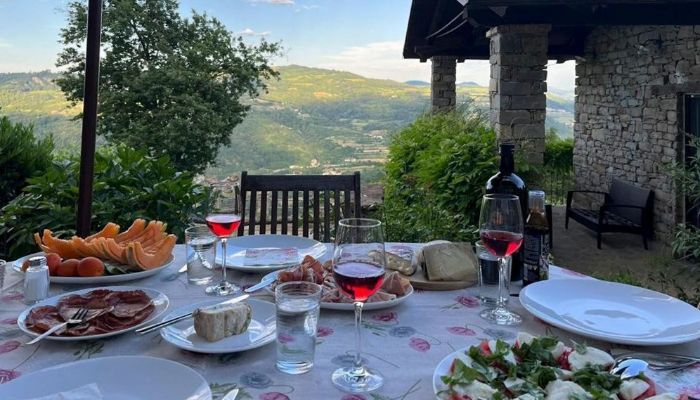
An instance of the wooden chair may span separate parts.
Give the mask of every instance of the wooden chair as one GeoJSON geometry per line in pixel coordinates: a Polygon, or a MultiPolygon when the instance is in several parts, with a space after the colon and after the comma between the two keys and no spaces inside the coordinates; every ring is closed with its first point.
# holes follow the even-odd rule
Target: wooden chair
{"type": "Polygon", "coordinates": [[[240,189],[241,202],[243,209],[241,213],[242,220],[238,230],[238,235],[243,236],[247,230],[248,235],[267,233],[268,225],[271,234],[284,234],[299,235],[299,222],[302,221],[302,236],[309,237],[325,242],[331,241],[331,220],[334,230],[341,218],[361,217],[361,192],[360,185],[361,179],[359,171],[349,175],[248,175],[247,171],[241,172],[240,189]]]}

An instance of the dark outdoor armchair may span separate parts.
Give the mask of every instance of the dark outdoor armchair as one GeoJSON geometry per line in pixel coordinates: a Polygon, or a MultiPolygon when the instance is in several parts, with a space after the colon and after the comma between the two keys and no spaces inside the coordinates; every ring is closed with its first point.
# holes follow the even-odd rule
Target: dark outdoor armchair
{"type": "Polygon", "coordinates": [[[644,248],[648,249],[647,239],[651,239],[653,235],[653,207],[654,195],[653,191],[635,186],[620,180],[614,179],[608,192],[579,190],[575,191],[569,191],[567,195],[565,227],[568,229],[569,217],[597,233],[597,248],[601,249],[602,232],[617,232],[638,234],[642,236],[644,248]],[[597,210],[572,207],[573,197],[575,193],[595,194],[604,198],[602,206],[597,210]]]}

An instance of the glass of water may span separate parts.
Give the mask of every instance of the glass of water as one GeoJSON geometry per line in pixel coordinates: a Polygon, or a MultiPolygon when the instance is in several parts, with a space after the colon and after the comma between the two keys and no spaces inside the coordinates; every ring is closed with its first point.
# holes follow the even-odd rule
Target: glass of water
{"type": "MultiPolygon", "coordinates": [[[[477,298],[479,298],[482,304],[489,306],[495,306],[498,295],[499,275],[499,259],[494,255],[479,241],[475,246],[476,253],[479,265],[477,269],[478,279],[478,291],[477,298]]],[[[505,295],[503,300],[506,304],[508,301],[510,286],[510,281],[506,279],[504,290],[505,295]]],[[[509,257],[507,269],[506,276],[510,276],[511,259],[509,257]]]]}
{"type": "Polygon", "coordinates": [[[322,289],[320,285],[310,282],[295,281],[278,285],[275,290],[276,310],[277,356],[276,368],[282,372],[290,374],[300,374],[308,372],[313,367],[316,341],[317,326],[322,289]]]}
{"type": "Polygon", "coordinates": [[[197,285],[204,285],[210,283],[213,278],[213,269],[215,261],[217,237],[212,234],[206,226],[191,226],[185,230],[186,253],[187,261],[187,278],[189,283],[197,285]]]}

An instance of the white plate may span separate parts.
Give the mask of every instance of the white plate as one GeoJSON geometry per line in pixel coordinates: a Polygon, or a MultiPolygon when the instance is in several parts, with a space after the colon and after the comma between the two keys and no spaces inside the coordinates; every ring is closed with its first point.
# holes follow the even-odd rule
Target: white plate
{"type": "MultiPolygon", "coordinates": [[[[164,328],[160,332],[163,339],[177,347],[194,352],[215,354],[239,352],[263,346],[275,340],[276,326],[276,311],[273,303],[256,299],[248,299],[247,303],[252,307],[252,318],[247,331],[239,335],[234,335],[215,342],[210,342],[196,335],[193,320],[189,319],[164,328]]],[[[189,304],[174,310],[163,318],[166,319],[194,311],[197,308],[212,305],[220,302],[223,300],[211,300],[195,304],[189,304]]]]}
{"type": "MultiPolygon", "coordinates": [[[[165,264],[159,267],[144,271],[135,272],[131,272],[123,274],[113,275],[107,275],[95,277],[70,277],[50,276],[50,282],[62,284],[100,284],[124,282],[145,278],[157,274],[172,264],[174,258],[172,255],[165,264]]],[[[18,272],[23,273],[21,267],[24,260],[34,256],[45,255],[45,252],[39,252],[20,258],[13,263],[13,269],[18,272]]]]}
{"type": "Polygon", "coordinates": [[[209,386],[201,375],[187,366],[165,359],[141,356],[115,356],[90,359],[58,365],[28,374],[0,386],[0,398],[22,400],[68,391],[92,383],[96,383],[105,400],[137,400],[155,398],[166,399],[211,400],[212,396],[209,386]]]}
{"type": "MultiPolygon", "coordinates": [[[[367,303],[363,306],[363,310],[369,311],[390,308],[398,305],[405,301],[408,297],[414,293],[413,287],[411,286],[407,293],[404,295],[388,301],[371,302],[367,303]]],[[[320,307],[324,309],[347,311],[354,311],[354,303],[321,302],[320,307]]],[[[270,276],[275,275],[280,271],[273,271],[263,277],[263,280],[270,276]]],[[[265,288],[274,296],[274,291],[269,286],[265,288]]]]}
{"type": "Polygon", "coordinates": [[[75,341],[99,339],[124,333],[133,330],[150,323],[160,316],[167,308],[169,304],[169,300],[167,296],[161,292],[150,288],[130,286],[106,286],[86,289],[65,293],[49,298],[31,306],[24,310],[19,316],[17,322],[20,329],[27,334],[33,337],[39,336],[39,334],[27,328],[25,322],[26,318],[31,310],[36,307],[49,305],[55,306],[62,297],[77,294],[82,295],[95,290],[102,289],[106,289],[114,291],[121,291],[142,290],[151,298],[155,306],[155,308],[151,315],[139,324],[118,331],[94,335],[70,337],[48,336],[43,340],[70,341],[75,341]]]}
{"type": "MultiPolygon", "coordinates": [[[[249,236],[234,237],[228,240],[227,251],[227,268],[238,270],[245,272],[260,273],[264,273],[289,267],[300,263],[307,254],[319,260],[326,251],[326,246],[322,243],[306,237],[287,235],[253,235],[249,236]],[[297,248],[299,253],[298,263],[290,264],[266,265],[258,265],[252,266],[244,264],[246,249],[253,249],[256,248],[297,248]]],[[[220,246],[217,250],[217,256],[216,263],[220,265],[222,260],[220,246]]]]}
{"type": "Polygon", "coordinates": [[[687,342],[700,338],[700,311],[686,303],[665,294],[629,285],[598,280],[566,279],[557,279],[537,282],[526,287],[520,292],[519,301],[534,316],[562,329],[585,336],[609,342],[634,345],[667,345],[687,342]]]}

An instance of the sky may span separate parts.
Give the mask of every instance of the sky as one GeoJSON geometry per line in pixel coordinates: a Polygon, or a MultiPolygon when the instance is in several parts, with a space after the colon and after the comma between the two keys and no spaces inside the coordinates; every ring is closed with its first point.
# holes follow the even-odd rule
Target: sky
{"type": "MultiPolygon", "coordinates": [[[[430,63],[402,59],[402,53],[411,0],[181,0],[181,13],[187,17],[193,9],[218,18],[234,33],[245,37],[249,43],[255,43],[263,37],[268,40],[281,42],[285,53],[273,62],[277,65],[293,64],[349,71],[367,77],[401,81],[414,80],[430,81],[430,63]]],[[[67,0],[0,0],[0,72],[21,72],[55,69],[56,56],[61,48],[58,42],[59,31],[65,25],[67,0]]],[[[574,86],[574,63],[557,64],[552,61],[548,66],[548,85],[565,90],[572,90],[574,86]]],[[[488,61],[466,61],[457,67],[457,81],[472,81],[488,86],[489,70],[488,61]]]]}

